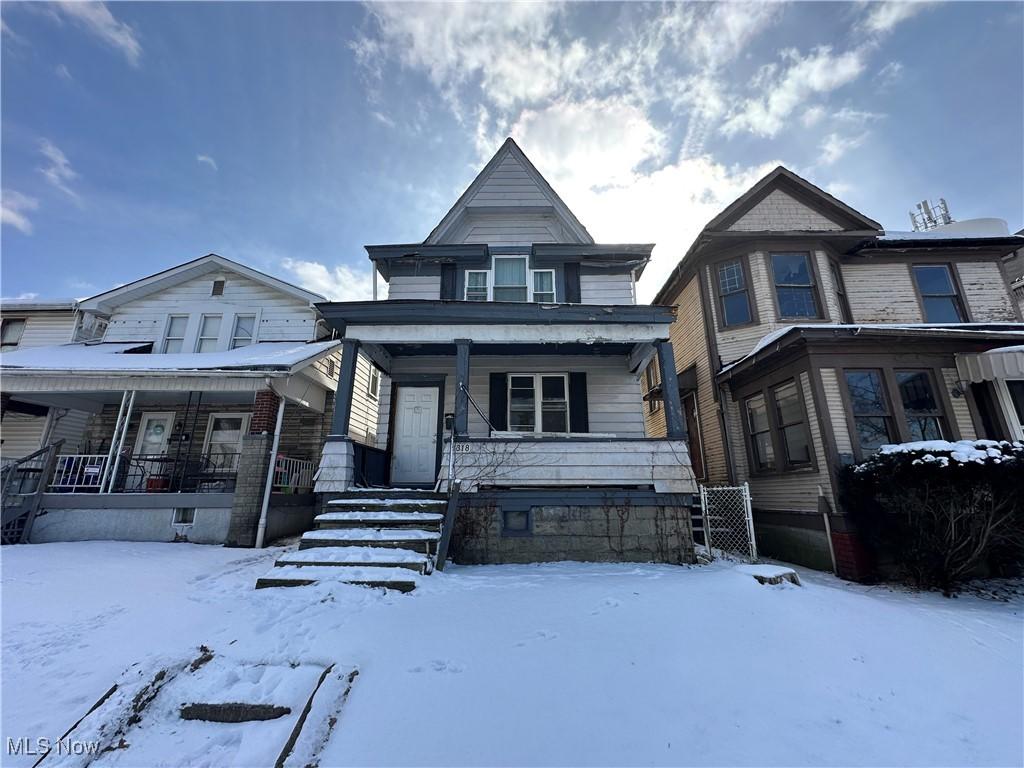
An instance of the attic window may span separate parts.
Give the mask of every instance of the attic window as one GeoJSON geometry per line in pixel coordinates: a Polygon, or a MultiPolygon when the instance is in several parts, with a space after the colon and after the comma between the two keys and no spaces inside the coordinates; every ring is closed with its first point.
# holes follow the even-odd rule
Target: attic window
{"type": "Polygon", "coordinates": [[[224,292],[225,283],[225,279],[217,279],[213,281],[211,296],[222,296],[224,292]]]}

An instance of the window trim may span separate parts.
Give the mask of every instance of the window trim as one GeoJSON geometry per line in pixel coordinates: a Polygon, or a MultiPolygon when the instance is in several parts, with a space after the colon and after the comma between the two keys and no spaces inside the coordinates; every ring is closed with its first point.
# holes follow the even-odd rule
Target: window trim
{"type": "MultiPolygon", "coordinates": [[[[509,302],[513,303],[558,303],[559,299],[558,273],[557,269],[545,267],[537,269],[531,268],[530,257],[528,253],[519,254],[511,253],[492,255],[486,269],[475,268],[462,270],[463,290],[463,301],[469,301],[468,297],[469,281],[467,276],[471,273],[482,273],[487,275],[487,302],[495,301],[494,297],[495,281],[495,262],[499,259],[524,259],[526,263],[526,278],[527,300],[523,302],[509,302]],[[534,297],[535,287],[533,275],[540,272],[549,272],[552,276],[552,293],[554,298],[552,302],[537,302],[534,297]]],[[[499,286],[507,288],[519,286],[499,286]]]]}
{"type": "Polygon", "coordinates": [[[203,340],[213,339],[216,343],[218,348],[213,351],[220,351],[220,341],[225,329],[224,314],[215,312],[205,313],[199,314],[199,319],[196,331],[196,336],[193,351],[198,354],[202,353],[199,348],[203,340]],[[216,337],[207,336],[203,336],[203,327],[206,319],[216,317],[220,319],[216,337]]]}
{"type": "Polygon", "coordinates": [[[910,430],[905,407],[902,397],[899,391],[899,383],[896,376],[901,373],[924,373],[931,387],[937,410],[934,417],[938,422],[940,433],[939,440],[949,440],[950,434],[947,415],[944,411],[934,370],[928,368],[912,367],[893,367],[891,370],[894,388],[897,396],[894,400],[894,404],[898,407],[900,414],[900,425],[906,428],[906,436],[910,437],[910,430]]]}
{"type": "Polygon", "coordinates": [[[557,274],[555,269],[546,268],[542,269],[531,270],[528,264],[529,282],[530,280],[529,293],[531,303],[556,303],[557,293],[557,274]],[[549,273],[551,276],[551,291],[541,293],[551,293],[553,299],[549,302],[539,302],[535,300],[536,290],[536,284],[535,275],[549,273]]]}
{"type": "Polygon", "coordinates": [[[748,467],[751,475],[766,475],[778,470],[778,455],[775,436],[773,432],[773,420],[771,414],[773,404],[764,389],[749,393],[741,398],[742,421],[748,454],[748,467]],[[755,432],[751,429],[749,401],[759,397],[763,401],[768,424],[766,429],[755,432]],[[755,435],[767,433],[772,447],[773,454],[770,462],[766,462],[762,467],[755,448],[755,435]]]}
{"type": "Polygon", "coordinates": [[[753,287],[751,258],[754,254],[744,253],[731,253],[709,263],[707,278],[713,291],[713,298],[715,310],[715,323],[719,332],[728,332],[760,324],[757,300],[753,287]],[[734,261],[740,261],[747,287],[748,303],[751,319],[748,323],[725,325],[721,299],[720,286],[718,280],[718,269],[721,265],[734,261]]]}
{"type": "Polygon", "coordinates": [[[785,471],[801,469],[812,465],[815,448],[810,428],[809,419],[802,389],[797,377],[773,385],[769,388],[772,400],[774,420],[779,439],[779,446],[782,450],[777,453],[785,471]],[[789,458],[784,430],[801,423],[805,430],[809,449],[809,457],[807,462],[792,462],[789,458]],[[776,394],[777,390],[790,384],[794,386],[798,403],[800,410],[801,420],[784,424],[780,420],[778,401],[776,394]]]}
{"type": "Polygon", "coordinates": [[[557,435],[566,436],[571,434],[571,400],[569,388],[569,373],[556,372],[509,372],[506,376],[506,419],[507,431],[522,435],[557,435]],[[542,431],[542,407],[543,403],[542,388],[542,377],[562,377],[564,384],[566,415],[566,432],[542,431]],[[511,394],[513,377],[533,377],[534,383],[534,430],[529,432],[512,429],[512,399],[511,394]]]}
{"type": "MultiPolygon", "coordinates": [[[[655,356],[650,361],[644,371],[644,375],[646,387],[645,394],[649,394],[657,386],[661,383],[660,371],[658,367],[657,357],[655,356]]],[[[647,401],[647,413],[654,414],[661,410],[662,398],[656,397],[649,397],[647,401]]]]}
{"type": "Polygon", "coordinates": [[[233,418],[240,417],[242,420],[239,438],[237,445],[238,449],[237,454],[240,455],[244,438],[248,433],[252,413],[234,411],[232,412],[216,412],[210,413],[207,420],[203,443],[202,456],[208,456],[211,439],[214,420],[218,418],[233,418]]]}
{"type": "Polygon", "coordinates": [[[164,325],[164,330],[159,347],[162,354],[175,354],[167,352],[167,342],[171,340],[181,340],[181,346],[179,353],[184,353],[185,349],[185,342],[188,336],[190,321],[190,315],[187,313],[169,313],[166,317],[164,325]],[[185,318],[185,327],[180,338],[176,336],[173,337],[169,336],[172,322],[176,318],[185,318]]]}
{"type": "Polygon", "coordinates": [[[486,295],[483,301],[491,301],[491,286],[492,288],[491,271],[488,269],[468,269],[464,271],[464,290],[463,301],[481,301],[476,299],[472,300],[468,299],[469,282],[468,277],[469,274],[484,274],[486,277],[485,291],[486,295]]]}
{"type": "Polygon", "coordinates": [[[0,320],[0,338],[2,338],[2,329],[10,323],[21,323],[21,331],[18,335],[17,341],[12,344],[5,344],[0,346],[0,350],[13,351],[19,348],[24,336],[24,334],[27,329],[27,317],[5,317],[0,320]]]}
{"type": "MultiPolygon", "coordinates": [[[[794,248],[782,250],[770,250],[765,253],[765,263],[768,281],[776,317],[779,322],[791,320],[806,322],[830,322],[826,310],[827,306],[822,293],[822,283],[817,262],[817,250],[811,249],[794,248]],[[813,317],[803,316],[787,316],[782,314],[778,296],[778,286],[775,281],[772,259],[773,255],[783,255],[786,254],[802,254],[807,257],[810,267],[810,275],[812,283],[809,287],[816,305],[817,314],[813,317]]],[[[809,286],[787,286],[783,287],[796,287],[805,288],[809,286]]]]}
{"type": "MultiPolygon", "coordinates": [[[[734,397],[741,409],[741,426],[746,452],[749,475],[754,476],[776,476],[803,473],[816,473],[820,472],[818,448],[815,442],[810,413],[807,404],[808,393],[813,397],[813,370],[790,370],[782,375],[760,381],[757,385],[737,391],[734,397]],[[791,464],[787,461],[781,427],[779,423],[774,390],[792,382],[796,387],[802,418],[810,448],[810,463],[791,464]],[[772,466],[762,469],[755,469],[753,443],[746,412],[746,400],[759,395],[765,398],[774,458],[772,466]],[[800,377],[806,373],[809,378],[808,388],[804,387],[800,377]]],[[[823,442],[821,449],[826,450],[823,442]]]]}
{"type": "Polygon", "coordinates": [[[380,397],[380,370],[372,363],[370,363],[367,377],[366,392],[367,396],[375,401],[379,401],[380,397]],[[376,391],[373,390],[373,384],[376,379],[376,391]]]}
{"type": "Polygon", "coordinates": [[[252,345],[258,343],[258,330],[257,313],[242,312],[234,315],[232,322],[232,329],[228,348],[229,350],[252,345]],[[240,318],[248,318],[251,317],[253,321],[252,333],[247,344],[236,346],[235,343],[238,338],[238,323],[240,318]]]}
{"type": "MultiPolygon", "coordinates": [[[[927,261],[908,263],[911,280],[915,290],[915,294],[920,311],[922,323],[931,324],[927,317],[927,313],[924,300],[927,297],[946,297],[951,296],[946,294],[923,294],[919,284],[916,271],[917,267],[944,267],[949,275],[954,292],[952,297],[961,319],[957,323],[968,323],[972,321],[964,295],[964,290],[959,278],[959,274],[953,262],[927,261]]],[[[946,325],[950,323],[934,323],[938,325],[946,325]]]]}

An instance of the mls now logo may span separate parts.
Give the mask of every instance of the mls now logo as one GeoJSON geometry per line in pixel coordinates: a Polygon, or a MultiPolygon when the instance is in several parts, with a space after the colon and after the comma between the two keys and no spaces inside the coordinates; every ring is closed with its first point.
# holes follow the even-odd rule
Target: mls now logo
{"type": "Polygon", "coordinates": [[[54,740],[44,737],[33,739],[22,737],[16,739],[8,737],[6,741],[6,751],[8,755],[48,755],[51,751],[59,755],[94,755],[99,753],[99,741],[84,741],[68,739],[62,739],[54,740]]]}

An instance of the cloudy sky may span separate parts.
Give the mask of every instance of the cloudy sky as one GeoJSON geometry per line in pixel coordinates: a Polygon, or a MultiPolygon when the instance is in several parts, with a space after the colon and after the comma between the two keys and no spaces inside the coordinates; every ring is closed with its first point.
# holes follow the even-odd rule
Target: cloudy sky
{"type": "Polygon", "coordinates": [[[508,134],[514,137],[599,242],[657,242],[654,261],[641,284],[641,298],[650,298],[703,224],[772,167],[782,163],[892,229],[909,229],[907,212],[919,199],[945,197],[955,218],[994,216],[1024,227],[1024,112],[1023,7],[1020,3],[567,4],[408,5],[121,3],[2,4],[2,295],[84,296],[213,251],[342,299],[367,297],[370,271],[362,244],[421,241],[508,134]]]}

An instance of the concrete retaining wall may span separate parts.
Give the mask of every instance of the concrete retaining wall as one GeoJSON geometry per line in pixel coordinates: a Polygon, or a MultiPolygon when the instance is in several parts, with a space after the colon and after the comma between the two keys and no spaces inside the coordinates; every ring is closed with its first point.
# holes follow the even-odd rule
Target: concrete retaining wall
{"type": "Polygon", "coordinates": [[[175,506],[154,508],[53,508],[37,517],[32,527],[30,543],[95,540],[139,541],[159,541],[163,542],[184,541],[206,544],[224,544],[231,515],[231,507],[196,507],[193,525],[176,525],[172,524],[175,506]]]}

